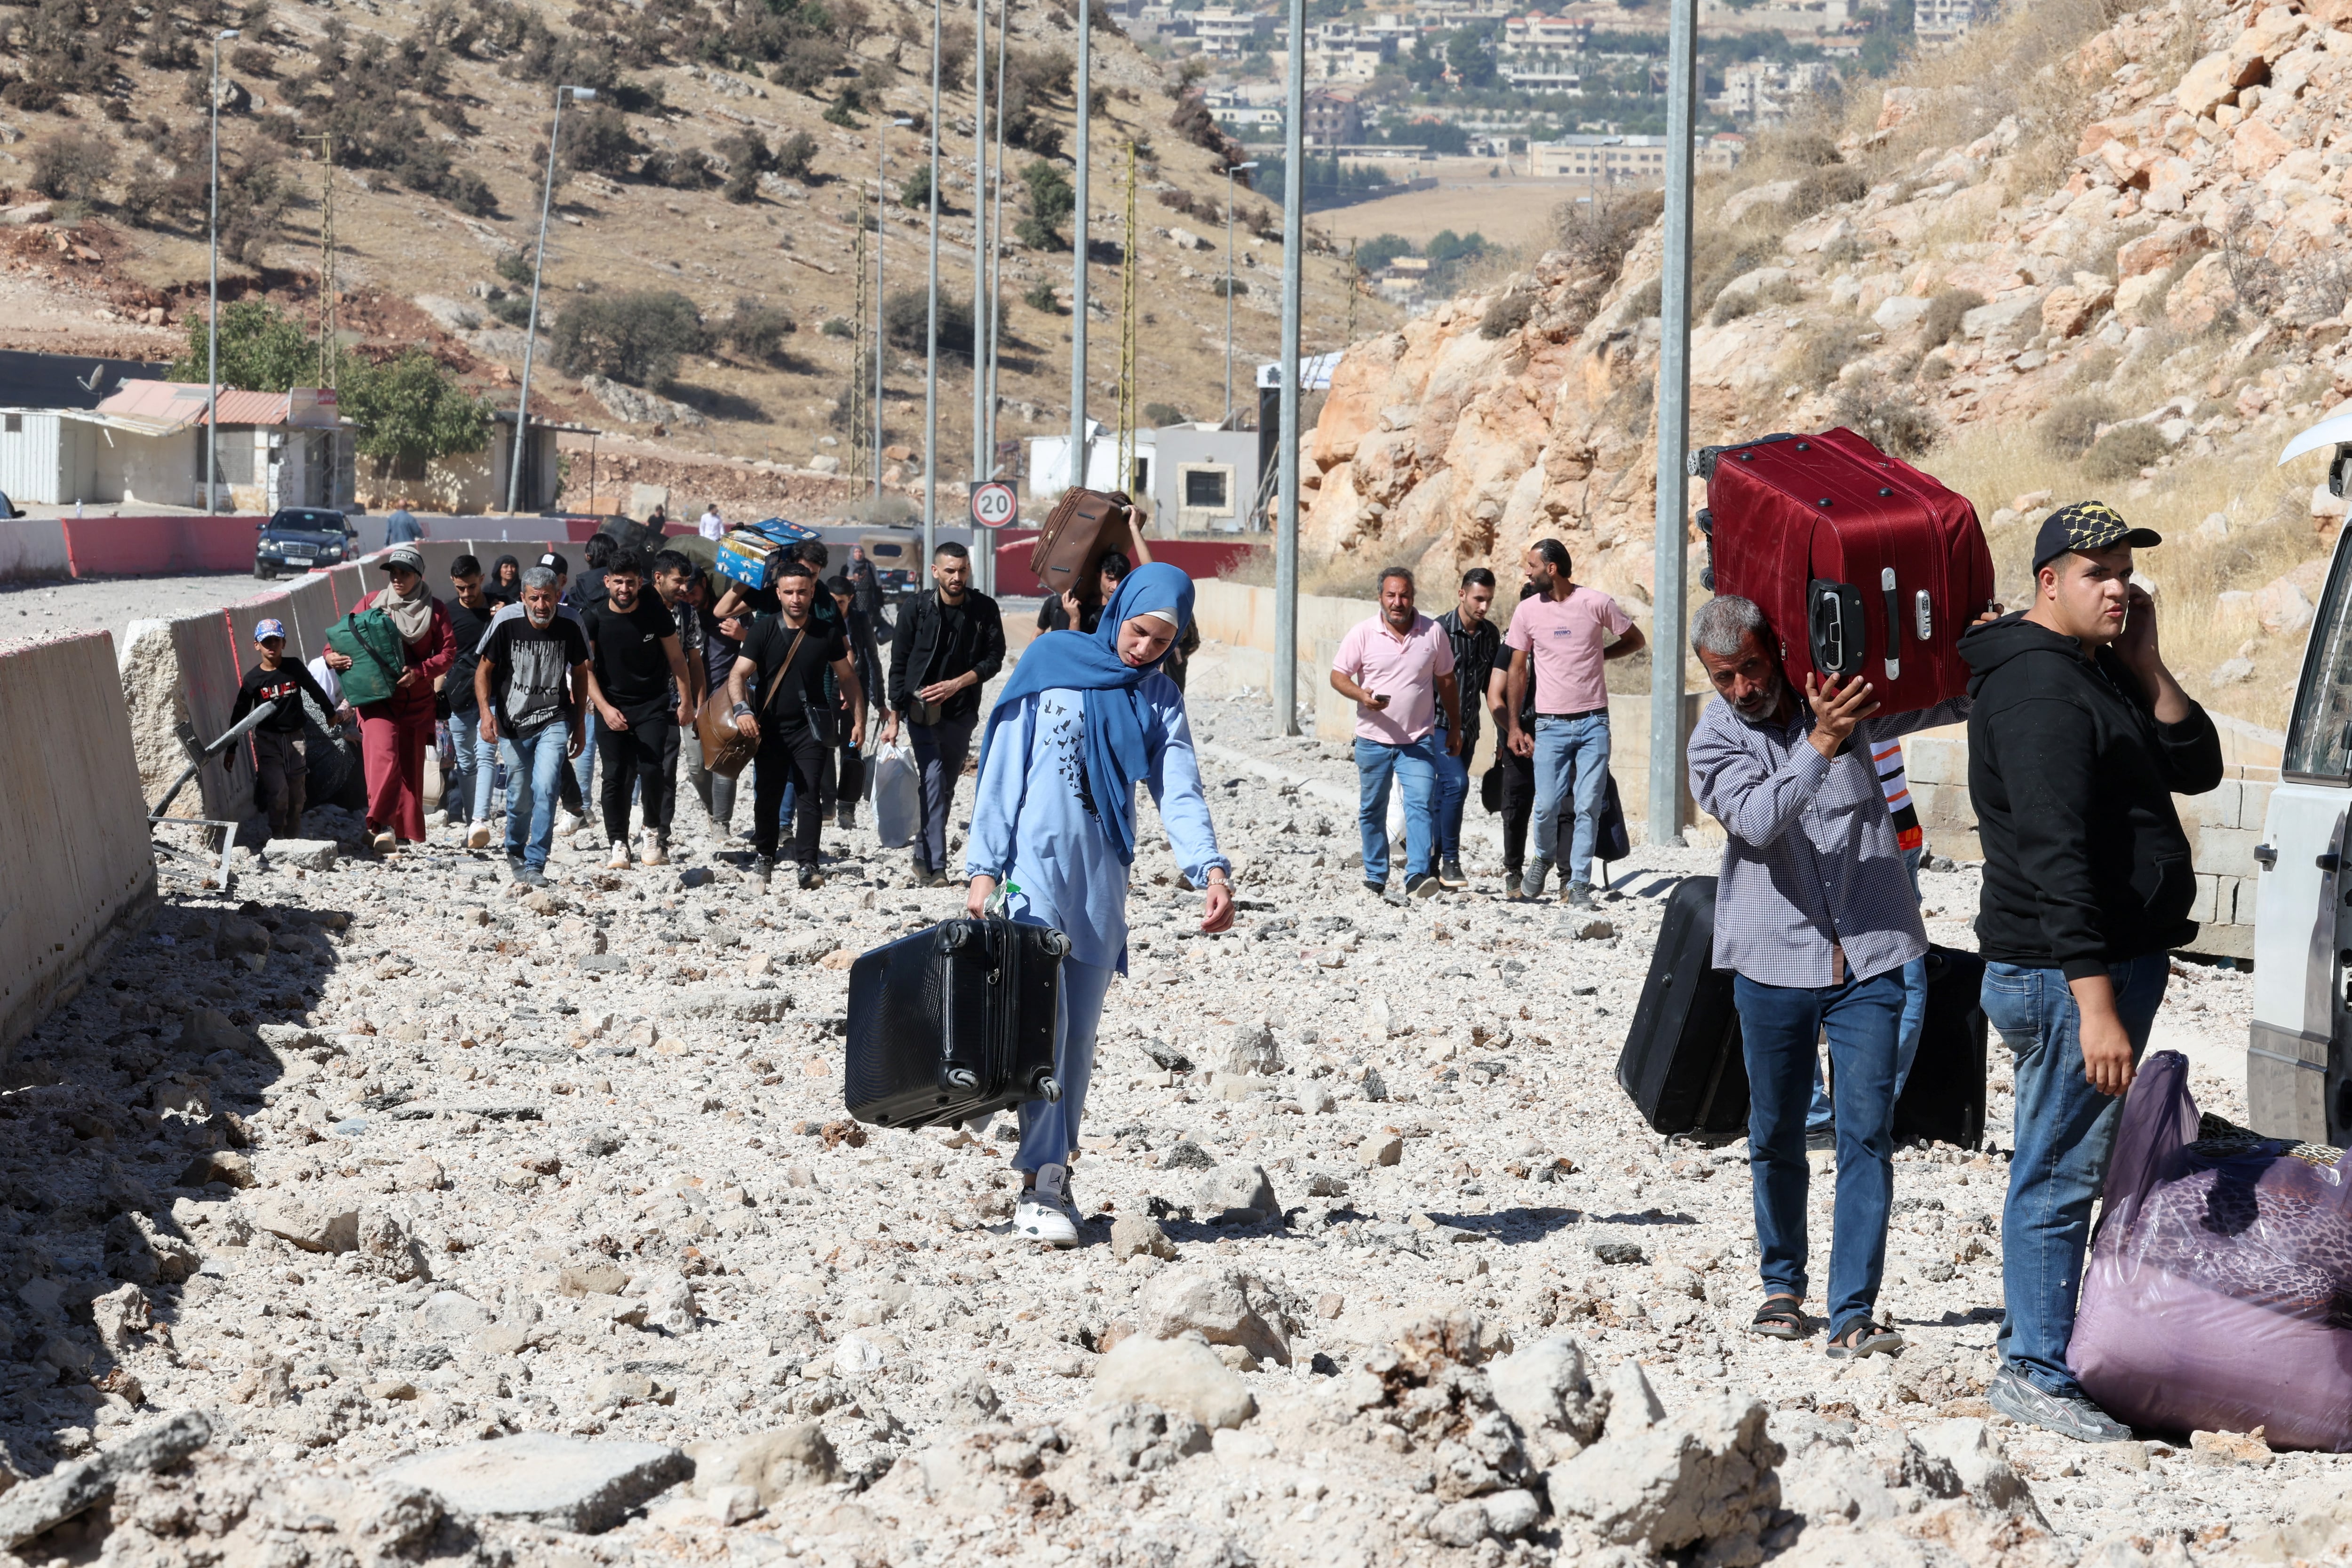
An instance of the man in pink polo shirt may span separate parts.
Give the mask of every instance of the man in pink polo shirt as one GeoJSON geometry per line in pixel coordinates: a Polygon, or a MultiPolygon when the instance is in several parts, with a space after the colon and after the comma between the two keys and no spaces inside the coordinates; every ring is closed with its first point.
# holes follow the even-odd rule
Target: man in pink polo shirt
{"type": "Polygon", "coordinates": [[[1503,641],[1509,652],[1507,745],[1519,757],[1532,757],[1535,765],[1534,848],[1517,896],[1538,898],[1558,851],[1561,811],[1572,793],[1574,816],[1568,853],[1561,866],[1570,905],[1591,905],[1591,867],[1606,785],[1611,740],[1603,663],[1636,653],[1645,645],[1643,634],[1611,596],[1570,581],[1571,559],[1562,542],[1546,538],[1529,547],[1523,562],[1528,580],[1538,591],[1517,604],[1503,641]],[[1535,727],[1531,733],[1519,723],[1531,674],[1533,678],[1535,727]]]}
{"type": "Polygon", "coordinates": [[[1380,578],[1381,612],[1352,628],[1339,646],[1330,677],[1331,687],[1358,704],[1355,747],[1360,783],[1360,819],[1365,886],[1376,895],[1386,896],[1389,864],[1386,815],[1391,779],[1401,779],[1404,790],[1407,828],[1405,894],[1430,897],[1442,889],[1433,864],[1438,715],[1442,705],[1446,737],[1463,735],[1451,639],[1437,622],[1416,612],[1413,575],[1402,567],[1391,567],[1380,578]]]}

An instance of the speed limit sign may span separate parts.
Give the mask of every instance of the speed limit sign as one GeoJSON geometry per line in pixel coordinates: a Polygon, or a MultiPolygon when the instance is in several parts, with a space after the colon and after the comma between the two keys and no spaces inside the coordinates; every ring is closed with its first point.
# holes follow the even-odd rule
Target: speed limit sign
{"type": "Polygon", "coordinates": [[[1015,520],[1017,514],[1017,497],[1012,486],[996,481],[977,486],[971,493],[971,512],[975,523],[990,528],[1002,528],[1015,520]]]}

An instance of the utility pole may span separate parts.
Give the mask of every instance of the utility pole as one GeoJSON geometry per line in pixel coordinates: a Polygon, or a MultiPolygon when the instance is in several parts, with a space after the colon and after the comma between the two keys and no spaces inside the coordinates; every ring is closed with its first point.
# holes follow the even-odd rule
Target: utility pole
{"type": "Polygon", "coordinates": [[[972,318],[974,351],[971,395],[972,437],[971,486],[975,487],[989,476],[986,388],[979,349],[988,332],[994,302],[989,291],[986,258],[990,244],[986,195],[986,118],[988,77],[986,0],[973,0],[974,39],[973,53],[973,242],[972,318]]]}
{"type": "Polygon", "coordinates": [[[1687,508],[1688,376],[1694,178],[1695,36],[1697,0],[1671,0],[1661,340],[1657,406],[1657,486],[1653,594],[1649,841],[1654,846],[1683,843],[1678,803],[1684,788],[1685,740],[1682,729],[1687,508]]]}
{"type": "Polygon", "coordinates": [[[337,323],[334,229],[333,225],[334,173],[333,131],[305,134],[299,139],[319,141],[323,171],[320,199],[320,339],[319,386],[326,388],[335,387],[340,357],[336,342],[337,323]]]}
{"type": "Polygon", "coordinates": [[[1279,734],[1298,735],[1297,636],[1298,575],[1298,494],[1299,344],[1304,254],[1303,206],[1304,197],[1303,146],[1305,0],[1288,0],[1287,73],[1285,140],[1285,201],[1277,466],[1278,478],[1276,552],[1276,616],[1274,662],[1274,694],[1279,734]]]}
{"type": "MultiPolygon", "coordinates": [[[[997,471],[998,377],[1001,339],[1002,208],[1003,196],[1003,160],[1006,88],[1005,73],[1010,0],[1000,0],[998,18],[993,179],[987,252],[989,312],[985,408],[987,434],[985,476],[992,478],[997,471]]],[[[993,588],[993,558],[991,554],[990,589],[993,588]]]]}
{"type": "Polygon", "coordinates": [[[1225,260],[1225,312],[1224,402],[1221,428],[1230,428],[1234,413],[1233,374],[1234,342],[1233,294],[1234,280],[1234,179],[1238,172],[1256,169],[1259,165],[1255,160],[1227,166],[1226,172],[1228,185],[1225,260]]]}
{"type": "Polygon", "coordinates": [[[1092,0],[1077,0],[1077,60],[1076,84],[1076,173],[1072,315],[1072,361],[1070,405],[1069,485],[1082,488],[1087,476],[1087,287],[1090,149],[1090,17],[1092,0]]]}
{"type": "Polygon", "coordinates": [[[220,42],[239,37],[237,29],[219,31],[214,39],[210,103],[211,140],[210,162],[209,281],[207,334],[207,408],[205,439],[205,465],[206,486],[204,508],[208,514],[216,507],[217,438],[218,235],[219,178],[218,135],[220,42]]]}
{"type": "Polygon", "coordinates": [[[510,516],[519,511],[521,474],[528,447],[528,399],[533,365],[545,247],[560,140],[561,109],[567,94],[576,100],[593,100],[597,95],[594,89],[559,84],[555,95],[551,127],[548,162],[543,191],[541,220],[535,251],[531,300],[527,327],[525,361],[520,383],[515,429],[509,453],[509,486],[507,509],[510,516]]]}
{"type": "Polygon", "coordinates": [[[925,562],[931,559],[937,541],[938,365],[940,296],[940,127],[941,68],[942,0],[933,0],[931,50],[931,91],[929,111],[928,320],[925,404],[923,536],[925,562]]]}
{"type": "Polygon", "coordinates": [[[857,189],[854,242],[856,278],[853,305],[852,359],[848,392],[850,443],[850,473],[854,478],[865,467],[865,448],[869,439],[872,411],[864,407],[867,348],[866,235],[864,191],[861,182],[857,189]]]}
{"type": "Polygon", "coordinates": [[[1138,162],[1135,142],[1128,141],[1127,196],[1122,245],[1120,332],[1117,391],[1118,427],[1115,467],[1117,488],[1132,495],[1134,487],[1138,417],[1137,371],[1137,287],[1138,279],[1136,191],[1138,162]]]}

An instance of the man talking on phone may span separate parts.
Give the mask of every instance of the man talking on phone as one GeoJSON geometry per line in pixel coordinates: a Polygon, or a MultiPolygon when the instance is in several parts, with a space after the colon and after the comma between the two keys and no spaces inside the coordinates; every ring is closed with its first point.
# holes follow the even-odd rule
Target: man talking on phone
{"type": "Polygon", "coordinates": [[[1437,762],[1441,747],[1458,752],[1463,733],[1453,644],[1444,627],[1416,611],[1414,579],[1403,567],[1390,567],[1380,577],[1381,612],[1351,628],[1337,650],[1330,677],[1331,688],[1357,704],[1355,750],[1360,782],[1360,821],[1365,888],[1376,896],[1388,896],[1389,845],[1386,817],[1391,782],[1402,782],[1407,826],[1404,896],[1425,899],[1442,890],[1431,862],[1435,840],[1437,762]]]}

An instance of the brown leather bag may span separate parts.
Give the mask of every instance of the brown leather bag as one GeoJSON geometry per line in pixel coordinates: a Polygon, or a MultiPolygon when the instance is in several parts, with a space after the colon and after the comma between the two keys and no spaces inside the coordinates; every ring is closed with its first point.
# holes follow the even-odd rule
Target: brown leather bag
{"type": "Polygon", "coordinates": [[[1050,598],[1074,591],[1080,603],[1093,604],[1100,601],[1099,567],[1105,554],[1117,549],[1134,560],[1133,501],[1125,492],[1106,493],[1074,487],[1065,491],[1054,506],[1033,549],[1030,568],[1050,598]]]}
{"type": "MultiPolygon", "coordinates": [[[[698,712],[696,725],[706,771],[731,779],[738,778],[754,756],[758,743],[738,731],[731,715],[732,704],[725,688],[709,691],[698,712]]],[[[778,674],[790,671],[805,632],[797,633],[778,674]]],[[[760,706],[763,716],[772,705],[776,691],[785,684],[780,677],[772,683],[760,706]]]]}

